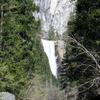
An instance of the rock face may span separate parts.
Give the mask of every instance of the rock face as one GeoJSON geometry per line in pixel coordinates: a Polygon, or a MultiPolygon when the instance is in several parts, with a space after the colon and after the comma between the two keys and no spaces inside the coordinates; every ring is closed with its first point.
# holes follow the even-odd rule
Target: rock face
{"type": "Polygon", "coordinates": [[[0,100],[15,100],[15,96],[13,94],[6,92],[0,92],[0,100]]]}
{"type": "Polygon", "coordinates": [[[64,31],[66,31],[67,24],[69,20],[70,15],[71,11],[72,13],[75,7],[75,4],[76,0],[70,1],[72,0],[34,0],[35,4],[39,6],[40,7],[40,11],[39,13],[35,12],[33,14],[36,18],[37,20],[38,16],[41,20],[42,22],[42,28],[44,39],[46,35],[47,37],[46,33],[47,35],[48,33],[51,28],[51,26],[54,30],[55,34],[57,33],[61,35],[64,31]]]}
{"type": "Polygon", "coordinates": [[[58,42],[57,40],[55,44],[56,46],[56,51],[60,58],[61,61],[63,58],[63,56],[65,52],[65,47],[64,49],[65,45],[64,47],[64,41],[60,40],[58,40],[58,42]]]}
{"type": "Polygon", "coordinates": [[[65,52],[65,47],[64,49],[65,45],[64,47],[64,41],[60,40],[58,40],[54,42],[55,44],[55,53],[57,66],[57,76],[59,76],[59,74],[60,70],[59,70],[62,65],[61,64],[63,57],[63,56],[65,52]]]}

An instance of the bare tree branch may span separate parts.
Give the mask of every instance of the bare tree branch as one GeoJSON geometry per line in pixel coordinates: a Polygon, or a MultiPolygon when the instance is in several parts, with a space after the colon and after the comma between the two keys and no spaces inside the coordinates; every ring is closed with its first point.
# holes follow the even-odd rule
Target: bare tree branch
{"type": "Polygon", "coordinates": [[[95,62],[96,66],[97,67],[99,72],[100,72],[100,66],[93,54],[91,54],[91,52],[87,50],[84,46],[75,39],[69,36],[68,37],[68,38],[75,42],[75,43],[81,47],[82,47],[82,48],[86,53],[90,58],[91,56],[91,59],[95,62]]]}

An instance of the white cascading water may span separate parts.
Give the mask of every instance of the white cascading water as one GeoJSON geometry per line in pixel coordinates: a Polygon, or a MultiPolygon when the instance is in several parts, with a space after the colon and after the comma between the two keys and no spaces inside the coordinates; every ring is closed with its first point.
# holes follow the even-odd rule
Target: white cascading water
{"type": "Polygon", "coordinates": [[[57,77],[57,67],[55,55],[55,46],[53,41],[45,40],[43,39],[41,40],[44,48],[45,53],[46,52],[48,59],[49,57],[49,62],[51,69],[52,74],[56,77],[57,77]]]}
{"type": "Polygon", "coordinates": [[[41,24],[43,34],[42,41],[43,46],[44,50],[48,57],[50,65],[51,70],[53,75],[56,76],[57,76],[57,66],[55,52],[55,46],[54,41],[44,40],[44,38],[46,39],[48,37],[49,31],[51,28],[51,26],[54,30],[55,35],[57,32],[59,35],[63,35],[61,34],[64,33],[67,29],[67,24],[69,20],[70,17],[70,13],[73,12],[74,8],[75,8],[75,4],[76,0],[34,0],[35,4],[39,6],[40,6],[40,12],[38,13],[39,12],[34,12],[33,15],[34,15],[36,19],[40,18],[42,22],[42,26],[41,24]]]}

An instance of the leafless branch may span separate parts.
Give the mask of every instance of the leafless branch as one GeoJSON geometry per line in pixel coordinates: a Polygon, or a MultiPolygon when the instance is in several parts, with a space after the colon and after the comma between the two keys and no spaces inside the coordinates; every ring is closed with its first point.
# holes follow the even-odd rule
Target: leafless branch
{"type": "Polygon", "coordinates": [[[68,37],[69,39],[73,41],[84,50],[86,54],[90,57],[91,57],[91,59],[95,62],[96,66],[97,67],[99,72],[100,72],[100,66],[93,54],[89,51],[79,42],[74,38],[73,38],[69,36],[68,37]]]}

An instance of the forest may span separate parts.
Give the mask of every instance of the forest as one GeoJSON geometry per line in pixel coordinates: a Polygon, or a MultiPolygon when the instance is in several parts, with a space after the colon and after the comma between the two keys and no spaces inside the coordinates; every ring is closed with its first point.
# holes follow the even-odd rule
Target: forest
{"type": "MultiPolygon", "coordinates": [[[[70,91],[74,91],[75,89],[76,93],[75,87],[76,85],[78,89],[78,99],[76,100],[92,100],[90,99],[98,95],[99,95],[100,91],[99,92],[100,82],[100,32],[100,1],[98,0],[78,0],[76,6],[76,14],[72,16],[68,24],[68,29],[66,33],[65,31],[65,35],[67,34],[66,38],[65,40],[67,44],[66,47],[66,51],[62,64],[60,75],[62,89],[66,89],[67,92],[69,86],[70,87],[73,89],[70,91]],[[65,75],[62,74],[65,73],[65,75]],[[67,77],[64,77],[65,76],[67,77]]],[[[93,99],[96,100],[98,99],[93,99]]]]}
{"type": "MultiPolygon", "coordinates": [[[[1,6],[0,13],[0,24],[1,22],[0,33],[0,92],[5,91],[15,94],[17,98],[20,98],[17,100],[22,100],[25,89],[27,89],[29,85],[30,85],[33,78],[38,75],[39,78],[41,76],[42,79],[39,80],[43,81],[44,79],[44,75],[46,68],[45,67],[47,66],[46,57],[43,51],[43,49],[40,42],[40,37],[41,33],[40,26],[41,23],[39,19],[37,22],[32,14],[33,11],[39,11],[39,7],[34,4],[32,0],[26,0],[28,1],[22,0],[0,0],[0,8],[1,6]],[[42,61],[41,59],[42,57],[42,61]]],[[[49,69],[49,68],[47,69],[48,71],[49,69]]]]}

